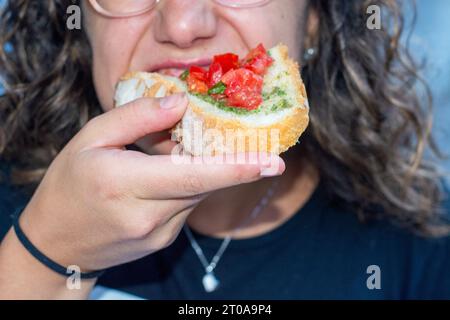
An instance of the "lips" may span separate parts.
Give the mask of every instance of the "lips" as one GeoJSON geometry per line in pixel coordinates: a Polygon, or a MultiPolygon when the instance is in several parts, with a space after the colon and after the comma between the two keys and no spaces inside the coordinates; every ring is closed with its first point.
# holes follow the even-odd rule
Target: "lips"
{"type": "Polygon", "coordinates": [[[182,73],[183,73],[185,69],[173,68],[168,68],[164,69],[159,69],[154,71],[157,72],[163,75],[175,77],[180,77],[182,73]]]}
{"type": "Polygon", "coordinates": [[[184,71],[188,69],[192,66],[198,66],[207,69],[212,62],[212,58],[201,58],[199,59],[194,59],[182,61],[174,60],[168,60],[158,64],[151,66],[148,71],[151,72],[157,72],[166,75],[170,76],[179,77],[184,71]]]}

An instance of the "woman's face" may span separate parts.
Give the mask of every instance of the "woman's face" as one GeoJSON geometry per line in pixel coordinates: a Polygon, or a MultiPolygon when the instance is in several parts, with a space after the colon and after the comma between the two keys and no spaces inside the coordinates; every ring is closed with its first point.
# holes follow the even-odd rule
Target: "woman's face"
{"type": "MultiPolygon", "coordinates": [[[[241,56],[259,43],[263,43],[268,49],[281,41],[289,46],[291,56],[300,58],[303,40],[302,30],[306,0],[274,0],[261,7],[242,9],[223,7],[210,0],[163,0],[151,11],[142,15],[128,18],[112,19],[99,15],[89,4],[87,0],[83,2],[85,28],[93,50],[93,78],[97,94],[103,110],[108,111],[115,105],[113,100],[115,87],[120,77],[128,71],[160,72],[177,76],[191,64],[208,66],[213,55],[229,52],[237,53],[241,56]]],[[[147,138],[140,141],[140,145],[154,145],[153,152],[160,153],[167,153],[167,134],[147,138]]]]}

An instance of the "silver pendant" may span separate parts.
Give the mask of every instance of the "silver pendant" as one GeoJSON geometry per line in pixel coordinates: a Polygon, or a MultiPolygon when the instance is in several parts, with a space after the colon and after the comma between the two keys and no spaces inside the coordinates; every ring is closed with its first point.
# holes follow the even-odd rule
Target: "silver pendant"
{"type": "Polygon", "coordinates": [[[204,276],[202,280],[203,285],[206,292],[212,292],[216,290],[220,282],[212,272],[207,272],[204,276]]]}

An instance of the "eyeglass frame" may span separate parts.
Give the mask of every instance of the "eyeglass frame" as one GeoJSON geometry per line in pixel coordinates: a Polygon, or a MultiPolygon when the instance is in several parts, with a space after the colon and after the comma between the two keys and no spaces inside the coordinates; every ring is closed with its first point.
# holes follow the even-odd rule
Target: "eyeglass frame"
{"type": "MultiPolygon", "coordinates": [[[[119,13],[113,13],[105,9],[99,4],[97,0],[89,0],[90,5],[92,6],[95,11],[104,16],[110,18],[126,18],[138,16],[146,13],[154,9],[161,0],[156,0],[154,5],[136,12],[132,13],[125,13],[121,14],[119,13]]],[[[242,5],[227,5],[221,2],[221,0],[212,0],[220,5],[231,8],[239,9],[248,8],[260,7],[272,1],[273,0],[260,0],[260,2],[256,4],[242,5]]]]}

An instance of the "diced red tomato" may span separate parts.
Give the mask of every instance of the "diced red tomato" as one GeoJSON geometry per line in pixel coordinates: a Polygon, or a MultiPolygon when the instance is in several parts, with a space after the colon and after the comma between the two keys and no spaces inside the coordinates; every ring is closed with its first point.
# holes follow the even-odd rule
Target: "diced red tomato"
{"type": "Polygon", "coordinates": [[[208,72],[204,69],[200,67],[196,66],[191,66],[189,70],[189,75],[197,79],[198,80],[206,82],[207,80],[207,76],[208,72]]]}
{"type": "Polygon", "coordinates": [[[213,62],[210,67],[208,73],[208,85],[210,88],[217,84],[221,79],[223,75],[223,70],[222,66],[218,63],[217,62],[213,62]]]}
{"type": "Polygon", "coordinates": [[[221,80],[227,87],[227,90],[232,90],[232,88],[246,87],[252,90],[258,91],[262,90],[263,82],[263,77],[254,73],[249,70],[245,69],[237,69],[235,70],[231,70],[224,75],[221,80]]]}
{"type": "Polygon", "coordinates": [[[217,63],[221,65],[223,73],[224,74],[228,72],[230,70],[239,68],[239,57],[236,55],[231,53],[227,53],[222,55],[218,55],[214,57],[213,64],[217,63]]]}
{"type": "Polygon", "coordinates": [[[274,61],[268,54],[264,47],[261,43],[255,49],[251,50],[240,64],[238,55],[230,53],[215,56],[211,65],[208,70],[195,66],[190,67],[188,75],[186,79],[189,91],[202,94],[208,94],[209,90],[221,81],[225,84],[226,88],[224,92],[220,94],[216,94],[210,93],[212,97],[219,100],[226,99],[229,106],[251,110],[257,109],[263,101],[262,95],[263,77],[267,69],[274,61]]]}
{"type": "Polygon", "coordinates": [[[266,55],[267,50],[265,49],[264,45],[260,43],[257,47],[253,49],[248,53],[244,59],[244,61],[249,61],[264,55],[266,55]]]}
{"type": "Polygon", "coordinates": [[[208,72],[202,68],[200,67],[195,66],[191,66],[189,70],[189,74],[186,80],[189,92],[193,92],[198,93],[205,94],[207,93],[209,88],[207,83],[208,79],[208,72]]]}
{"type": "Polygon", "coordinates": [[[228,87],[224,92],[227,98],[229,106],[231,106],[244,108],[250,110],[257,109],[262,102],[262,96],[263,78],[251,71],[246,69],[237,69],[235,70],[231,70],[222,77],[222,82],[228,87]]]}
{"type": "Polygon", "coordinates": [[[261,94],[257,92],[245,89],[236,92],[231,95],[227,98],[227,102],[229,106],[233,107],[242,108],[249,110],[254,110],[258,108],[262,104],[263,100],[261,94]]]}
{"type": "Polygon", "coordinates": [[[187,85],[190,92],[198,93],[203,94],[207,94],[208,90],[209,90],[208,85],[204,82],[194,78],[190,76],[188,76],[187,81],[187,85]]]}
{"type": "Polygon", "coordinates": [[[230,53],[226,53],[226,54],[214,56],[213,62],[210,67],[208,74],[208,86],[212,87],[217,84],[220,80],[223,74],[224,74],[231,70],[239,68],[239,58],[237,55],[230,53]]]}
{"type": "Polygon", "coordinates": [[[255,49],[251,50],[245,58],[242,64],[243,68],[248,69],[260,75],[263,75],[268,67],[275,61],[268,55],[266,50],[262,44],[259,44],[255,49]]]}

